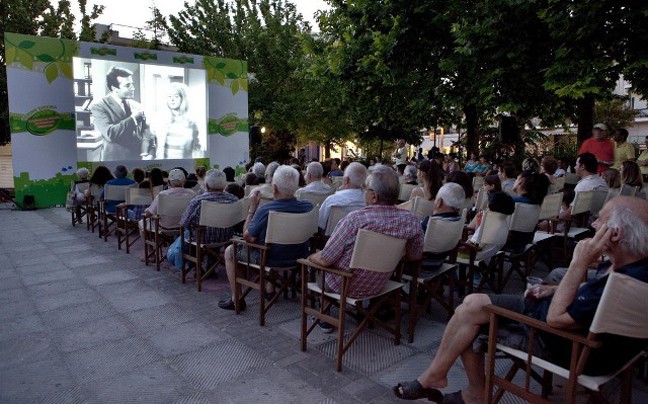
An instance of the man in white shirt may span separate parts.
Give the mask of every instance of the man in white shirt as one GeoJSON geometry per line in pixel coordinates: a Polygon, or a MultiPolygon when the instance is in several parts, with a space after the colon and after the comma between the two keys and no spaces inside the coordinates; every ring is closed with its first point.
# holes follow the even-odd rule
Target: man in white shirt
{"type": "Polygon", "coordinates": [[[324,195],[330,194],[334,191],[330,186],[326,184],[321,181],[323,176],[323,167],[321,163],[317,162],[312,162],[308,164],[306,171],[306,177],[305,179],[307,183],[305,187],[298,189],[295,193],[295,197],[299,200],[302,193],[311,193],[315,194],[324,195]]]}
{"type": "Polygon", "coordinates": [[[607,188],[607,184],[597,173],[597,167],[598,163],[594,154],[590,153],[583,153],[578,156],[576,163],[576,174],[581,178],[576,185],[574,190],[575,192],[588,191],[600,188],[607,188]]]}
{"type": "Polygon", "coordinates": [[[345,170],[343,176],[343,183],[336,193],[326,198],[320,207],[319,214],[318,227],[323,230],[326,229],[332,207],[337,206],[343,207],[347,213],[365,207],[365,200],[363,192],[361,188],[367,176],[367,170],[365,166],[357,162],[352,162],[345,170]]]}
{"type": "MultiPolygon", "coordinates": [[[[158,203],[160,194],[179,195],[189,195],[194,196],[195,192],[191,189],[183,187],[186,179],[184,172],[179,169],[172,169],[169,173],[169,188],[160,192],[153,200],[149,207],[146,208],[143,215],[149,218],[157,214],[158,203]]],[[[163,216],[159,218],[161,227],[170,227],[179,226],[180,216],[175,217],[163,216]]],[[[143,229],[143,219],[140,223],[140,229],[143,229]]]]}

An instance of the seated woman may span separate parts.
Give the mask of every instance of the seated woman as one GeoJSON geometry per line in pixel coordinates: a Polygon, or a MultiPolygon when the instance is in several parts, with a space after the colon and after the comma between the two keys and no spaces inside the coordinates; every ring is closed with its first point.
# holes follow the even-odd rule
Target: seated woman
{"type": "Polygon", "coordinates": [[[621,186],[620,174],[618,170],[611,168],[607,168],[609,169],[604,170],[602,174],[602,176],[606,183],[608,187],[613,189],[617,189],[621,186]]]}
{"type": "Polygon", "coordinates": [[[471,173],[476,168],[479,163],[476,153],[472,152],[469,159],[468,160],[465,165],[464,170],[467,173],[471,173]]]}
{"type": "Polygon", "coordinates": [[[484,176],[491,170],[492,170],[492,165],[489,163],[484,155],[480,155],[479,158],[479,163],[472,171],[475,175],[484,176]]]}
{"type": "Polygon", "coordinates": [[[86,203],[86,198],[85,191],[89,189],[89,185],[90,183],[88,179],[89,173],[87,168],[81,167],[83,168],[78,169],[76,173],[78,180],[72,182],[71,187],[71,191],[74,193],[73,208],[75,210],[76,220],[78,223],[82,223],[81,210],[81,206],[86,203]]]}
{"type": "Polygon", "coordinates": [[[416,196],[421,197],[427,200],[434,200],[438,191],[442,185],[443,180],[443,176],[440,168],[436,161],[432,160],[426,160],[421,163],[419,167],[418,176],[419,182],[421,186],[411,191],[410,200],[413,200],[416,196]]]}
{"type": "Polygon", "coordinates": [[[642,188],[644,184],[640,168],[636,162],[630,160],[622,162],[620,171],[621,181],[622,184],[632,187],[637,187],[642,188]]]}

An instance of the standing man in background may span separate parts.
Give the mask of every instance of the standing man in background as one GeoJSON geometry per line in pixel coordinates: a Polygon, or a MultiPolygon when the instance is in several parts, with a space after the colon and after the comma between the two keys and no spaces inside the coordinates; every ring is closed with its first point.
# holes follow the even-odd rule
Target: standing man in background
{"type": "Polygon", "coordinates": [[[608,132],[608,126],[602,123],[597,123],[593,128],[592,137],[583,142],[578,152],[579,155],[586,153],[591,153],[596,157],[598,165],[597,172],[599,176],[608,168],[614,164],[614,151],[615,147],[614,142],[607,138],[608,132]]]}

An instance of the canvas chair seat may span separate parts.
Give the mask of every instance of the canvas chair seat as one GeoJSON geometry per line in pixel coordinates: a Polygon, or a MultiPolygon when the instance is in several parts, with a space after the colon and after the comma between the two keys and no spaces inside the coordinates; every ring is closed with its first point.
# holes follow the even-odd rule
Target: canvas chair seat
{"type": "Polygon", "coordinates": [[[106,243],[108,236],[114,232],[117,222],[117,213],[107,212],[105,203],[109,201],[121,203],[126,201],[126,190],[132,186],[130,185],[117,185],[105,184],[103,190],[104,195],[100,205],[99,238],[103,237],[106,243]]]}
{"type": "Polygon", "coordinates": [[[355,241],[349,271],[319,266],[306,259],[297,260],[301,265],[301,283],[303,291],[301,301],[301,350],[306,351],[308,336],[316,327],[319,322],[323,321],[337,327],[336,370],[341,372],[343,356],[360,334],[371,322],[383,328],[394,335],[394,345],[400,345],[400,290],[403,285],[399,282],[387,281],[382,290],[375,295],[363,298],[352,298],[347,295],[355,274],[352,269],[357,268],[372,271],[393,273],[404,255],[406,240],[392,237],[360,228],[355,241]],[[325,290],[324,281],[326,273],[341,276],[340,293],[332,293],[325,290]],[[353,333],[345,339],[346,313],[353,314],[360,314],[362,318],[353,333]],[[395,319],[393,323],[382,321],[375,316],[382,305],[388,305],[395,312],[395,319]],[[310,315],[316,319],[311,325],[307,327],[307,319],[310,315]],[[334,306],[338,307],[337,316],[330,314],[330,309],[334,306]]]}
{"type": "Polygon", "coordinates": [[[240,314],[240,301],[248,295],[251,290],[256,290],[260,293],[259,325],[264,327],[267,314],[282,294],[286,297],[290,288],[294,295],[297,288],[297,261],[294,266],[277,268],[268,265],[268,256],[273,245],[299,245],[310,241],[317,231],[318,213],[314,207],[311,211],[304,213],[287,213],[273,211],[269,212],[264,245],[248,243],[241,239],[232,239],[234,250],[234,257],[237,257],[237,250],[246,246],[249,255],[254,250],[258,251],[259,257],[259,263],[252,263],[248,261],[236,261],[236,274],[235,281],[237,285],[234,298],[236,314],[240,314]],[[266,289],[271,283],[275,289],[275,294],[270,300],[266,302],[266,289]]]}
{"type": "MultiPolygon", "coordinates": [[[[503,260],[512,263],[500,285],[500,292],[505,287],[513,273],[518,273],[524,284],[526,284],[526,277],[529,276],[533,268],[534,258],[534,254],[536,245],[531,241],[523,246],[518,252],[505,245],[503,249],[503,260]],[[521,266],[524,262],[524,268],[521,266]]],[[[535,231],[540,217],[541,209],[540,205],[516,203],[514,212],[511,219],[510,232],[517,232],[509,235],[509,240],[533,233],[532,241],[535,238],[535,231]]]]}
{"type": "Polygon", "coordinates": [[[117,209],[116,218],[117,218],[115,231],[117,238],[118,249],[121,249],[122,244],[125,244],[127,253],[130,253],[130,248],[140,237],[139,218],[131,219],[129,216],[128,207],[137,206],[141,209],[148,207],[151,203],[153,198],[151,190],[132,187],[126,189],[125,199],[126,207],[117,209]]]}
{"type": "Polygon", "coordinates": [[[237,224],[244,220],[246,213],[243,209],[245,205],[242,199],[232,203],[220,203],[213,201],[202,200],[200,210],[200,220],[198,226],[181,227],[180,233],[181,241],[183,262],[182,269],[182,283],[186,283],[186,276],[191,270],[188,265],[188,262],[192,262],[195,267],[195,276],[197,289],[200,293],[202,289],[202,282],[214,273],[221,259],[220,254],[222,249],[226,246],[230,244],[230,240],[224,240],[217,242],[204,242],[204,233],[208,227],[224,229],[233,227],[237,224]],[[203,270],[203,260],[209,257],[213,257],[213,263],[207,268],[203,270]],[[185,240],[185,230],[188,230],[189,238],[185,240]]]}
{"type": "Polygon", "coordinates": [[[162,254],[162,248],[171,244],[176,237],[180,235],[180,227],[179,220],[186,207],[194,195],[160,194],[158,197],[158,203],[157,214],[149,218],[143,217],[143,225],[144,253],[145,265],[147,265],[152,258],[155,262],[157,271],[159,271],[161,262],[166,258],[166,254],[162,254]],[[160,223],[160,219],[169,217],[177,218],[176,224],[165,228],[160,223]]]}
{"type": "MultiPolygon", "coordinates": [[[[72,206],[70,210],[71,216],[72,226],[75,227],[77,223],[82,223],[82,219],[87,215],[87,206],[85,202],[79,204],[76,200],[76,196],[75,194],[74,206],[72,206]]],[[[84,193],[85,191],[89,190],[90,186],[90,182],[80,182],[75,184],[76,192],[80,193],[84,193]]],[[[87,217],[86,220],[90,220],[87,217]]]]}
{"type": "Polygon", "coordinates": [[[492,305],[486,306],[485,311],[490,315],[490,323],[486,377],[487,403],[496,403],[501,399],[504,392],[509,392],[533,403],[550,403],[547,399],[551,389],[552,374],[556,374],[567,380],[566,402],[571,404],[576,401],[577,386],[582,386],[595,393],[600,391],[600,387],[621,373],[624,379],[620,403],[631,403],[630,397],[633,366],[638,359],[645,356],[645,350],[640,350],[619,367],[606,375],[598,376],[585,375],[584,371],[587,360],[592,352],[602,347],[601,336],[606,334],[641,339],[648,339],[648,322],[645,317],[646,299],[648,295],[648,284],[623,274],[611,272],[587,336],[571,331],[552,328],[544,322],[492,305]],[[513,348],[497,342],[497,335],[501,318],[520,322],[528,326],[530,342],[535,338],[536,331],[542,331],[572,342],[572,352],[569,368],[562,367],[548,360],[539,358],[533,354],[532,342],[527,350],[513,348]],[[500,352],[513,361],[513,365],[505,377],[500,377],[495,374],[496,352],[500,352]],[[542,387],[541,395],[533,394],[530,382],[532,378],[540,382],[542,387]],[[519,386],[512,380],[520,369],[525,372],[524,386],[519,386]],[[546,375],[540,376],[536,371],[537,367],[544,370],[546,375]]]}

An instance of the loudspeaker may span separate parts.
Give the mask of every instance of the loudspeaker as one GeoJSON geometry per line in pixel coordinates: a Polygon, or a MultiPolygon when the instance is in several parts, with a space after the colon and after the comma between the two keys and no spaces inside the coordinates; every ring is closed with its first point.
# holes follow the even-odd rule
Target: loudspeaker
{"type": "Polygon", "coordinates": [[[262,142],[262,137],[261,128],[258,126],[252,126],[249,131],[249,141],[251,145],[260,145],[262,142]]]}
{"type": "Polygon", "coordinates": [[[500,131],[500,137],[502,142],[510,144],[513,143],[517,143],[519,140],[519,129],[517,123],[517,119],[512,116],[501,116],[500,131]]]}

